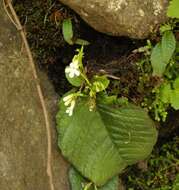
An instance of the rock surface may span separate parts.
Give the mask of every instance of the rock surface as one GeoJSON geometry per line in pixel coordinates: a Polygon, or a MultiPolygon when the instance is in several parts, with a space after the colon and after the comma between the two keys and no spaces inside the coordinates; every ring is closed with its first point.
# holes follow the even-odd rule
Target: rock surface
{"type": "MultiPolygon", "coordinates": [[[[19,33],[8,17],[4,10],[2,0],[0,0],[0,82],[0,190],[51,190],[47,173],[47,136],[44,117],[39,97],[37,93],[36,84],[37,81],[34,80],[31,68],[19,33]]],[[[56,190],[65,190],[69,189],[66,175],[68,167],[66,163],[61,156],[57,147],[56,139],[55,122],[54,120],[56,108],[56,95],[46,76],[43,73],[39,74],[46,102],[50,116],[51,128],[53,136],[52,141],[52,168],[54,188],[56,190]]]]}
{"type": "Polygon", "coordinates": [[[109,0],[59,0],[63,3],[68,6],[75,11],[90,25],[95,29],[99,31],[110,35],[119,36],[127,36],[133,38],[141,39],[145,38],[154,30],[156,26],[166,21],[166,11],[168,4],[168,0],[109,0]]]}

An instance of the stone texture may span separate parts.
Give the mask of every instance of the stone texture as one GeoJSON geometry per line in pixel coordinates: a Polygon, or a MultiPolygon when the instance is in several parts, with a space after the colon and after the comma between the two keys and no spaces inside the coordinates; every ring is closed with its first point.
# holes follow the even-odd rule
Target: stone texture
{"type": "MultiPolygon", "coordinates": [[[[36,81],[34,80],[27,56],[18,31],[16,29],[7,16],[4,10],[2,0],[0,0],[0,82],[0,190],[50,190],[49,181],[46,170],[47,152],[47,137],[43,113],[36,87],[36,81]]],[[[57,106],[57,97],[45,74],[39,72],[39,75],[45,98],[50,116],[52,135],[53,133],[52,144],[52,159],[53,181],[55,189],[65,190],[69,189],[67,177],[66,175],[68,167],[66,163],[61,156],[57,147],[55,125],[55,114],[57,106]]]]}
{"type": "Polygon", "coordinates": [[[162,23],[167,19],[165,15],[166,15],[166,9],[168,4],[168,0],[59,0],[63,3],[71,8],[75,11],[90,25],[95,29],[99,31],[110,35],[119,36],[127,36],[133,38],[142,39],[147,37],[154,29],[158,25],[162,23]]]}

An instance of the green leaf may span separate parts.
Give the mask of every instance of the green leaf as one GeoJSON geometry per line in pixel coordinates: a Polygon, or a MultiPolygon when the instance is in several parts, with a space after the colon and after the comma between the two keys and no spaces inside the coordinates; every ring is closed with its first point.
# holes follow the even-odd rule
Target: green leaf
{"type": "Polygon", "coordinates": [[[179,77],[177,78],[176,78],[173,84],[174,89],[179,89],[179,77]]]}
{"type": "Polygon", "coordinates": [[[76,44],[84,46],[91,44],[87,41],[79,38],[75,41],[75,45],[76,44]]]}
{"type": "Polygon", "coordinates": [[[179,1],[177,0],[172,0],[170,3],[169,7],[168,8],[167,15],[172,18],[179,18],[179,1]]]}
{"type": "Polygon", "coordinates": [[[78,98],[76,104],[72,117],[70,117],[65,113],[66,109],[62,100],[60,102],[60,109],[57,115],[57,127],[59,134],[59,141],[58,143],[62,153],[75,168],[85,177],[99,186],[103,185],[110,179],[123,171],[128,165],[133,164],[140,160],[142,160],[149,156],[156,141],[157,137],[157,132],[153,122],[145,111],[139,107],[131,105],[118,107],[118,106],[98,104],[95,111],[89,111],[88,99],[84,98],[78,98]]]}
{"type": "Polygon", "coordinates": [[[160,29],[160,33],[162,34],[167,31],[171,31],[172,30],[172,26],[169,24],[165,24],[161,26],[160,29]]]}
{"type": "Polygon", "coordinates": [[[65,19],[63,20],[62,29],[63,36],[65,40],[68,44],[73,45],[74,44],[73,39],[73,32],[72,23],[71,19],[67,18],[69,19],[65,19]]]}
{"type": "Polygon", "coordinates": [[[161,44],[162,43],[158,43],[152,50],[151,57],[151,62],[153,70],[153,75],[162,76],[165,70],[166,66],[166,62],[163,61],[162,51],[161,44]]]}
{"type": "Polygon", "coordinates": [[[179,174],[177,174],[175,181],[174,181],[172,190],[178,190],[179,188],[179,174]]]}
{"type": "Polygon", "coordinates": [[[170,60],[171,59],[176,47],[176,42],[175,37],[172,31],[165,31],[162,37],[161,48],[162,46],[162,53],[163,61],[166,63],[164,64],[168,64],[170,60]]]}
{"type": "Polygon", "coordinates": [[[172,107],[176,110],[178,110],[179,108],[179,89],[174,89],[176,90],[172,90],[170,101],[172,107]]]}
{"type": "Polygon", "coordinates": [[[71,167],[68,174],[69,176],[69,180],[71,188],[69,189],[74,190],[83,190],[84,188],[84,186],[87,181],[81,176],[79,172],[72,167],[71,167]]]}
{"type": "Polygon", "coordinates": [[[117,96],[115,95],[109,96],[104,92],[100,92],[102,93],[99,93],[97,97],[97,101],[98,103],[109,104],[113,104],[117,103],[117,96]]]}
{"type": "Polygon", "coordinates": [[[165,31],[162,37],[162,41],[156,44],[156,46],[152,49],[151,58],[151,62],[153,70],[153,75],[162,76],[165,71],[165,69],[170,60],[171,59],[176,47],[176,42],[175,37],[172,31],[165,31]]]}
{"type": "Polygon", "coordinates": [[[76,77],[78,76],[76,76],[72,78],[70,78],[68,73],[65,73],[65,75],[67,79],[70,84],[76,87],[80,87],[84,81],[84,79],[80,76],[76,77]]]}
{"type": "MultiPolygon", "coordinates": [[[[89,183],[89,181],[80,175],[80,173],[72,167],[71,167],[69,171],[69,178],[71,189],[72,190],[84,190],[84,186],[89,183]]],[[[118,190],[118,176],[113,177],[109,182],[108,182],[103,186],[97,189],[100,190],[118,190]]],[[[89,190],[95,190],[94,185],[92,185],[89,190]]]]}
{"type": "Polygon", "coordinates": [[[94,92],[100,92],[106,89],[108,86],[110,82],[105,75],[101,76],[95,75],[92,80],[92,88],[94,92]]]}
{"type": "Polygon", "coordinates": [[[171,86],[171,85],[167,83],[168,84],[163,84],[160,89],[160,97],[162,101],[162,102],[166,103],[170,103],[170,99],[172,91],[171,86]]]}
{"type": "Polygon", "coordinates": [[[106,184],[99,188],[97,189],[100,190],[118,190],[119,183],[118,185],[119,181],[118,176],[116,176],[114,177],[107,182],[106,184]]]}

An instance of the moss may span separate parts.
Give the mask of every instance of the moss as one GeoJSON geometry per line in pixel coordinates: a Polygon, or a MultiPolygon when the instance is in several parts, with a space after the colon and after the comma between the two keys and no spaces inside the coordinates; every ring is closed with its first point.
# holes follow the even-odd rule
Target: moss
{"type": "Polygon", "coordinates": [[[179,159],[178,161],[179,155],[178,147],[179,145],[179,139],[178,137],[174,137],[173,139],[160,145],[156,146],[149,160],[148,161],[148,166],[146,170],[144,171],[140,170],[137,166],[131,167],[125,175],[124,178],[126,182],[127,187],[132,189],[139,190],[147,190],[151,189],[153,190],[158,188],[167,187],[167,190],[172,189],[172,185],[178,172],[179,172],[179,159]]]}

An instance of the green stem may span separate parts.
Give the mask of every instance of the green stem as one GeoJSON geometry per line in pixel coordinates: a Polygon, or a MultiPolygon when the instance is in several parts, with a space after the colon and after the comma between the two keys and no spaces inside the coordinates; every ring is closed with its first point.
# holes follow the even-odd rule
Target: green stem
{"type": "Polygon", "coordinates": [[[88,183],[85,187],[84,190],[88,190],[92,184],[92,182],[88,183]]]}
{"type": "Polygon", "coordinates": [[[91,90],[90,86],[91,88],[92,85],[88,79],[85,74],[81,73],[81,75],[84,79],[88,85],[91,90]]]}
{"type": "Polygon", "coordinates": [[[94,183],[94,189],[97,190],[99,189],[97,187],[94,183]]]}

